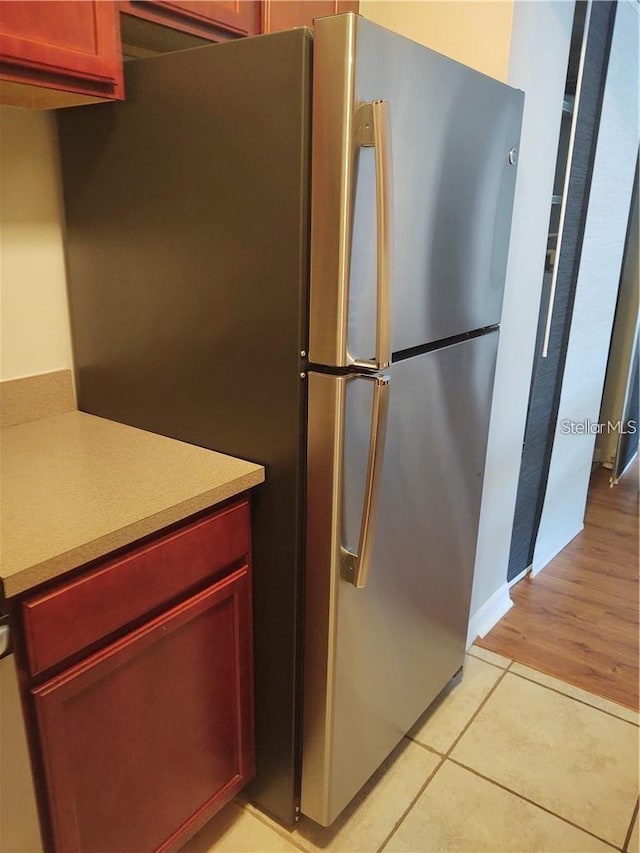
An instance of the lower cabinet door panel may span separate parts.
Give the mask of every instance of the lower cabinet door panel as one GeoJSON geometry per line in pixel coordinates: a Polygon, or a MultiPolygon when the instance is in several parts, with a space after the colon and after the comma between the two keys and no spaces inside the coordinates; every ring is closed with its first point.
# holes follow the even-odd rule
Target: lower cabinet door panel
{"type": "Polygon", "coordinates": [[[60,853],[107,851],[127,853],[170,849],[194,832],[251,778],[254,772],[252,653],[250,575],[246,566],[32,691],[34,699],[48,789],[54,846],[60,853]]]}

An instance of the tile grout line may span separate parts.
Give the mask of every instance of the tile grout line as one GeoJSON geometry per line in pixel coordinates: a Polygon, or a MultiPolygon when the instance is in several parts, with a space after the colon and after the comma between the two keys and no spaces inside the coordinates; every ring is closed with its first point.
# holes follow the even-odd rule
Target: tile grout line
{"type": "MultiPolygon", "coordinates": [[[[511,660],[508,667],[503,671],[503,675],[498,679],[476,710],[474,714],[460,733],[445,755],[445,759],[466,769],[488,782],[497,786],[540,809],[601,841],[614,849],[620,850],[620,848],[580,826],[521,794],[508,788],[500,783],[463,764],[451,756],[452,752],[498,687],[508,673],[517,676],[517,672],[512,671],[512,667],[515,661],[511,660]]],[[[559,693],[567,698],[573,699],[561,693],[559,693]]],[[[551,688],[545,688],[558,693],[551,688]]],[[[531,683],[538,684],[538,682],[531,681],[531,683]]],[[[523,677],[524,680],[530,680],[523,677]]],[[[546,685],[537,685],[543,687],[546,685]]]]}
{"type": "Polygon", "coordinates": [[[445,757],[441,755],[440,760],[436,766],[431,772],[416,794],[412,799],[407,807],[396,822],[391,830],[383,840],[380,846],[376,848],[376,853],[381,853],[390,841],[393,836],[401,825],[416,803],[420,798],[436,774],[446,761],[445,757]]]}
{"type": "MultiPolygon", "coordinates": [[[[497,668],[510,672],[514,675],[571,699],[634,726],[640,729],[640,712],[600,695],[589,691],[559,677],[536,669],[528,664],[513,659],[509,660],[505,656],[499,655],[509,662],[508,667],[503,667],[476,654],[467,649],[466,654],[497,668]],[[604,709],[552,686],[543,683],[512,669],[513,664],[526,667],[543,676],[554,679],[575,689],[584,692],[612,705],[617,705],[623,709],[639,716],[638,722],[631,721],[611,711],[604,709]]],[[[492,651],[487,649],[484,651],[492,651]]]]}
{"type": "Polygon", "coordinates": [[[437,755],[441,756],[441,760],[434,769],[394,826],[390,833],[387,835],[382,844],[378,849],[376,853],[381,853],[402,824],[439,770],[445,763],[450,753],[475,719],[479,712],[502,681],[507,673],[513,661],[510,661],[509,666],[505,669],[493,666],[494,668],[501,669],[502,673],[489,691],[479,704],[472,716],[449,748],[445,754],[438,753],[422,744],[417,741],[412,741],[437,755]]]}
{"type": "Polygon", "coordinates": [[[445,752],[441,752],[430,746],[419,741],[408,735],[404,735],[407,739],[426,750],[436,755],[445,759],[447,758],[460,739],[466,732],[484,705],[502,681],[509,670],[513,661],[510,661],[509,666],[504,668],[493,666],[501,671],[502,675],[501,674],[484,697],[470,718],[456,737],[451,745],[445,752]]]}
{"type": "Polygon", "coordinates": [[[513,661],[511,661],[508,667],[502,671],[502,673],[479,704],[475,711],[454,740],[450,747],[444,754],[447,759],[455,747],[468,730],[495,691],[502,682],[509,671],[513,661]]]}
{"type": "MultiPolygon", "coordinates": [[[[474,659],[481,660],[494,668],[500,670],[501,674],[484,698],[483,698],[470,719],[465,725],[446,753],[441,753],[432,748],[406,735],[404,737],[410,742],[424,749],[440,759],[437,765],[430,774],[408,806],[377,850],[380,853],[393,836],[435,775],[459,740],[467,730],[481,709],[503,679],[509,670],[513,661],[509,661],[508,668],[503,668],[478,658],[474,659]]],[[[292,840],[292,834],[278,825],[273,826],[267,822],[267,815],[263,821],[260,811],[256,809],[257,813],[249,812],[265,825],[277,832],[280,836],[292,843],[305,853],[310,852],[297,842],[292,840]]]]}
{"type": "Polygon", "coordinates": [[[483,774],[474,768],[463,763],[458,759],[448,756],[447,760],[489,783],[509,793],[552,816],[602,842],[613,849],[619,851],[621,848],[612,842],[602,837],[597,835],[590,830],[557,813],[524,795],[489,777],[483,774]]]}
{"type": "MultiPolygon", "coordinates": [[[[504,667],[497,663],[488,660],[480,655],[474,654],[471,650],[467,650],[465,654],[475,658],[476,660],[480,660],[488,664],[500,669],[507,670],[514,661],[505,657],[501,655],[508,663],[506,667],[504,667]]],[[[498,657],[497,653],[493,653],[497,655],[498,657]]],[[[474,647],[472,646],[470,649],[474,647]]]]}
{"type": "MultiPolygon", "coordinates": [[[[421,742],[407,732],[403,737],[428,751],[433,753],[438,756],[443,757],[447,757],[448,751],[442,752],[427,744],[421,742]]],[[[486,699],[497,685],[514,661],[509,661],[509,665],[505,668],[476,657],[470,654],[471,657],[499,670],[502,674],[494,684],[485,698],[486,699]]],[[[447,685],[445,687],[423,714],[423,717],[428,711],[435,712],[439,706],[448,698],[444,695],[447,685]]],[[[474,713],[471,719],[473,719],[485,700],[481,700],[481,704],[474,713]]],[[[465,656],[469,656],[469,652],[465,652],[465,656]]],[[[414,728],[417,722],[411,727],[414,728]]],[[[455,691],[455,687],[452,689],[455,691]]]]}
{"type": "Polygon", "coordinates": [[[423,743],[408,735],[403,736],[409,741],[417,746],[434,755],[441,759],[446,758],[446,753],[443,753],[428,745],[423,743]]]}
{"type": "MultiPolygon", "coordinates": [[[[562,691],[557,688],[547,685],[516,671],[511,670],[511,674],[558,694],[577,702],[587,707],[591,708],[635,727],[640,728],[640,719],[637,723],[623,718],[612,712],[599,707],[562,691]]],[[[603,697],[596,697],[609,701],[603,697]]],[[[590,695],[598,696],[595,693],[590,695]]],[[[633,712],[633,709],[627,709],[629,710],[633,712]]],[[[540,674],[546,675],[544,672],[540,674]]],[[[570,682],[562,682],[568,684],[570,682]]]]}
{"type": "Polygon", "coordinates": [[[636,819],[638,819],[639,808],[640,802],[640,798],[637,798],[635,806],[632,815],[630,823],[628,828],[622,848],[623,851],[628,851],[628,848],[636,819]]]}
{"type": "MultiPolygon", "coordinates": [[[[406,739],[438,758],[439,761],[378,848],[376,853],[381,853],[393,837],[437,773],[448,760],[489,783],[509,793],[552,816],[600,841],[613,849],[626,851],[629,843],[638,809],[637,800],[623,846],[619,847],[561,815],[496,781],[450,756],[453,751],[505,677],[510,672],[520,678],[585,706],[638,728],[637,724],[624,719],[609,711],[597,707],[548,685],[543,684],[512,670],[515,660],[510,660],[506,668],[467,652],[473,658],[501,671],[501,674],[485,696],[446,752],[442,753],[430,746],[421,742],[406,734],[406,739]]],[[[304,853],[309,853],[308,849],[304,847],[287,830],[272,822],[257,809],[250,813],[266,826],[304,853]]]]}

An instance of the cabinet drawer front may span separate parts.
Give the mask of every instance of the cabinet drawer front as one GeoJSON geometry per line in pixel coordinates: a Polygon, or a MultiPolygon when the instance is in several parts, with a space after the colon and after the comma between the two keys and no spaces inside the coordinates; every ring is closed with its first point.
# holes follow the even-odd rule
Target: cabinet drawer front
{"type": "Polygon", "coordinates": [[[148,851],[174,848],[178,839],[190,835],[237,792],[254,773],[251,606],[249,566],[243,566],[222,580],[32,691],[46,776],[55,849],[67,853],[87,851],[148,851]]]}
{"type": "Polygon", "coordinates": [[[35,675],[129,624],[201,583],[213,575],[239,562],[248,560],[250,549],[250,522],[248,501],[244,501],[138,547],[54,589],[23,601],[23,616],[30,672],[35,675]]]}

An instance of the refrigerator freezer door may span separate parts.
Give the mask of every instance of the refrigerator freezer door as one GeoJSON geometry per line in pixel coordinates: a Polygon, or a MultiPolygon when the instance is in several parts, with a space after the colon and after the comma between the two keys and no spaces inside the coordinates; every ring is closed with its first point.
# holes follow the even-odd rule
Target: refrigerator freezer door
{"type": "Polygon", "coordinates": [[[314,65],[310,359],[317,364],[345,366],[374,359],[380,334],[381,311],[380,282],[382,240],[389,242],[391,348],[397,352],[500,322],[516,170],[523,100],[523,93],[350,13],[315,21],[314,65]],[[362,131],[362,106],[380,101],[387,103],[389,164],[382,199],[379,165],[385,152],[362,131]],[[381,200],[389,213],[386,229],[380,227],[381,200]]]}
{"type": "Polygon", "coordinates": [[[494,332],[396,363],[389,369],[389,409],[381,487],[369,576],[365,588],[356,588],[344,575],[342,551],[357,545],[368,462],[373,384],[356,377],[309,374],[308,490],[302,803],[302,812],[323,825],[330,824],[463,664],[498,334],[494,332]]]}

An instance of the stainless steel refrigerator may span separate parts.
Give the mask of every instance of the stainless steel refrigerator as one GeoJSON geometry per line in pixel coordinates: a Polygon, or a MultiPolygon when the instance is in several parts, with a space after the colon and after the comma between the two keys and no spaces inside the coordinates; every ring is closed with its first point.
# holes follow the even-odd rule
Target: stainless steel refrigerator
{"type": "Polygon", "coordinates": [[[58,119],[66,218],[67,261],[79,406],[83,410],[266,464],[266,482],[253,501],[257,775],[249,792],[258,804],[286,824],[301,813],[329,825],[463,664],[523,100],[522,93],[351,14],[316,20],[315,30],[301,29],[174,53],[126,64],[126,101],[62,111],[58,119]]]}

